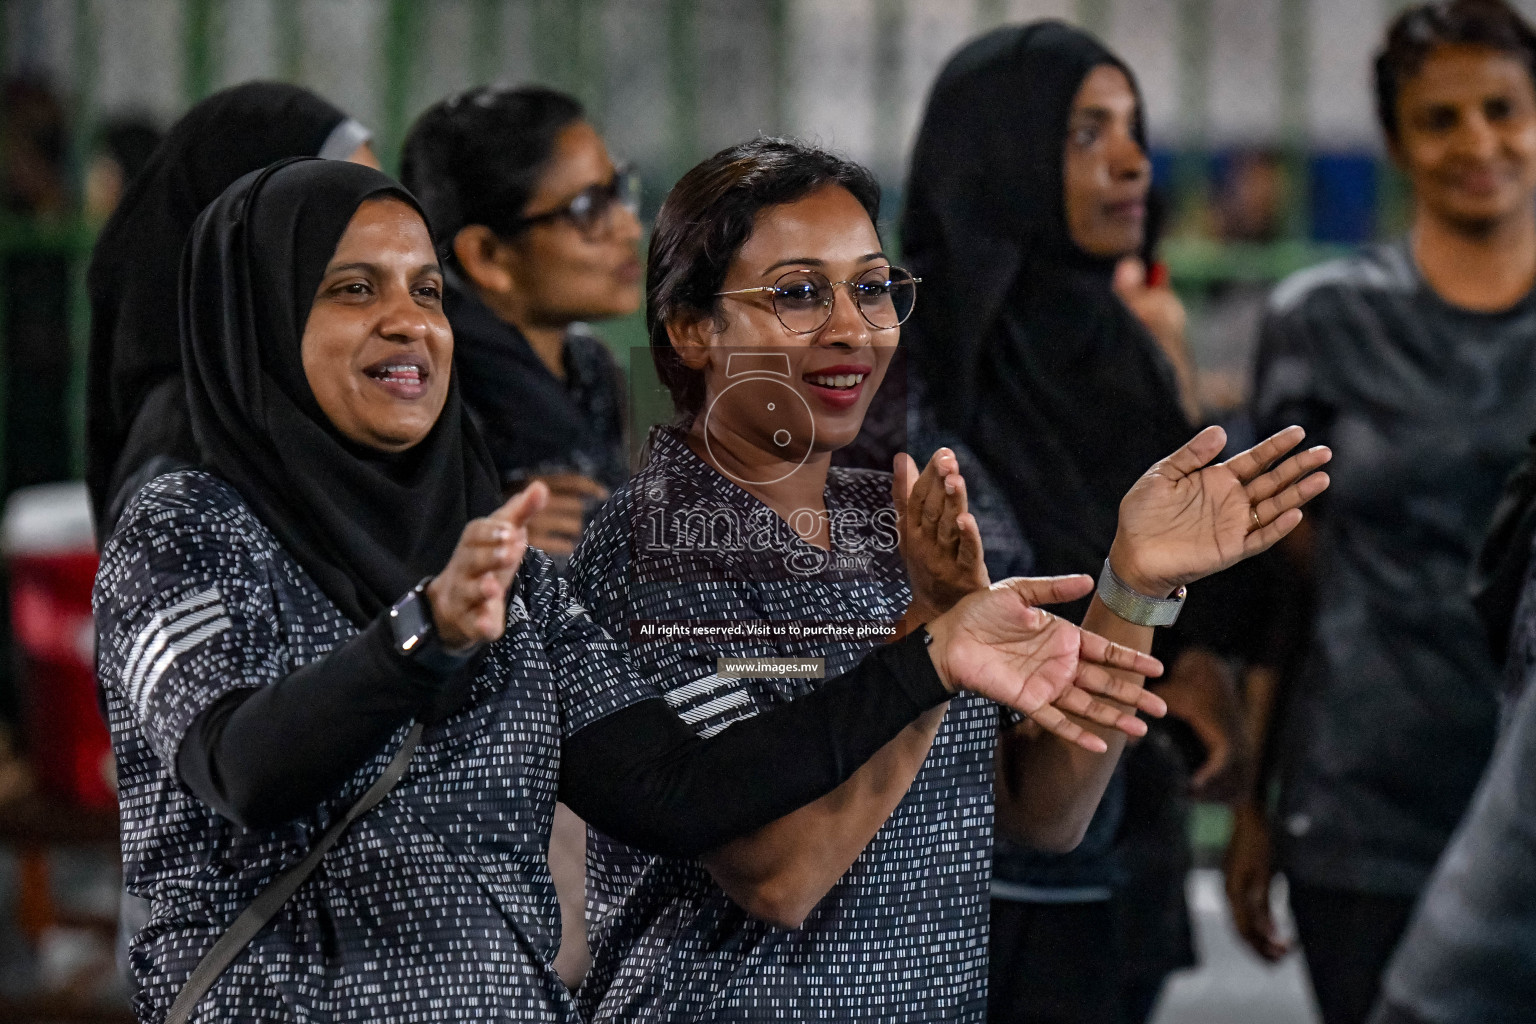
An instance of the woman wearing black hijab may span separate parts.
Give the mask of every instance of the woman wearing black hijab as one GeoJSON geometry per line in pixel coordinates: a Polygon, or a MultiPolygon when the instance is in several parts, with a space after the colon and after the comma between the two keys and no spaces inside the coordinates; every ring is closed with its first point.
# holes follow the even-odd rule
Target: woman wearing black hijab
{"type": "MultiPolygon", "coordinates": [[[[979,483],[991,481],[1034,558],[1029,573],[1082,572],[1103,564],[1115,532],[1121,496],[1148,463],[1191,430],[1164,342],[1143,323],[1150,289],[1117,287],[1116,268],[1145,249],[1150,174],[1140,98],[1130,69],[1092,37],[1060,22],[997,29],[965,46],[950,60],[934,85],[915,147],[903,226],[903,255],[925,291],[905,336],[924,408],[943,442],[980,463],[979,483]]],[[[1167,972],[1193,960],[1183,899],[1182,774],[1167,733],[1156,729],[1128,758],[1080,849],[1064,857],[1048,857],[1000,842],[993,891],[991,1012],[993,1020],[1144,1020],[1167,972]]],[[[1219,678],[1204,670],[1215,660],[1195,653],[1175,668],[1173,686],[1199,693],[1219,678]]],[[[1167,639],[1186,642],[1215,579],[1199,587],[1185,620],[1167,639]]],[[[1162,690],[1173,715],[1194,715],[1172,690],[1162,690]]]]}
{"type": "MultiPolygon", "coordinates": [[[[1086,76],[1099,66],[1116,67],[1135,88],[1129,69],[1092,37],[1065,24],[1046,22],[994,31],[970,44],[952,59],[935,84],[914,152],[903,230],[904,256],[926,285],[908,343],[939,423],[967,440],[1006,493],[1032,544],[1040,573],[1075,571],[1100,563],[1114,533],[1117,502],[1144,469],[1189,434],[1172,371],[1150,333],[1112,290],[1115,264],[1139,247],[1111,255],[1086,252],[1068,228],[1063,169],[1069,113],[1086,76]]],[[[1145,154],[1144,130],[1138,111],[1133,137],[1145,154]]]]}
{"type": "MultiPolygon", "coordinates": [[[[974,596],[795,704],[701,741],[626,669],[621,648],[594,625],[540,552],[527,550],[527,521],[548,492],[537,483],[499,509],[494,465],[464,414],[452,371],[452,336],[442,309],[442,275],[420,207],[402,187],[376,170],[334,161],[292,159],[238,180],[197,219],[181,265],[181,324],[191,426],[201,468],[165,473],[139,489],[104,548],[95,596],[100,671],[118,760],[125,884],[154,908],[129,948],[140,1020],[161,1020],[219,936],[277,875],[321,851],[322,861],[246,942],[196,1006],[215,1020],[575,1020],[574,1003],[551,966],[560,926],[544,853],[556,794],[591,822],[646,849],[692,855],[738,837],[831,790],[886,741],[962,683],[1031,711],[1075,686],[1107,685],[1108,676],[1085,657],[1055,685],[1027,668],[1050,621],[1004,586],[974,596]],[[387,765],[404,771],[384,800],[354,820],[349,813],[387,765]],[[328,852],[319,844],[333,822],[344,823],[328,852]]],[[[1143,672],[1157,663],[1085,635],[1101,663],[1143,672]]]]}
{"type": "Polygon", "coordinates": [[[198,213],[238,177],[285,157],[310,156],[352,160],[377,167],[366,128],[308,90],[286,84],[254,82],[224,90],[195,105],[173,127],[115,209],[97,240],[87,278],[91,312],[91,338],[87,377],[87,479],[98,544],[104,543],[121,510],[138,486],[170,467],[195,462],[183,396],[176,305],[177,270],[183,244],[198,213]]]}

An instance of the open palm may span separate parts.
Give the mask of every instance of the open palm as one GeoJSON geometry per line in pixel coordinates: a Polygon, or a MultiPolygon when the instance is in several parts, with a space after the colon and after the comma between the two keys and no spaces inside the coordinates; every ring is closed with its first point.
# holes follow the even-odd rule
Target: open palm
{"type": "Polygon", "coordinates": [[[1303,517],[1299,508],[1329,486],[1328,474],[1315,471],[1332,457],[1328,448],[1319,446],[1292,456],[1265,471],[1305,438],[1303,428],[1292,426],[1223,463],[1209,464],[1224,449],[1226,434],[1220,427],[1208,427],[1170,457],[1154,465],[1131,488],[1120,503],[1118,532],[1110,556],[1117,572],[1139,591],[1158,597],[1269,548],[1298,525],[1303,517]]]}
{"type": "Polygon", "coordinates": [[[1073,722],[1064,712],[1134,735],[1144,734],[1145,727],[1127,707],[1160,716],[1165,710],[1164,702],[1137,683],[1111,674],[1110,667],[1140,676],[1161,674],[1161,664],[1149,655],[1105,640],[1037,606],[1077,599],[1092,589],[1092,579],[1085,576],[1009,579],[963,598],[951,613],[932,624],[943,658],[942,674],[958,686],[1022,712],[1051,733],[1098,753],[1107,749],[1103,739],[1073,722]],[[1098,700],[1095,695],[1109,698],[1114,704],[1098,700]]]}

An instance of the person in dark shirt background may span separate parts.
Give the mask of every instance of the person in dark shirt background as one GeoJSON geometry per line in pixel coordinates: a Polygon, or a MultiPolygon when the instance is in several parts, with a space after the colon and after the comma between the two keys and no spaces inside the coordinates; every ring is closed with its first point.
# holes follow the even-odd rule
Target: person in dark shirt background
{"type": "Polygon", "coordinates": [[[1310,568],[1311,587],[1287,594],[1284,604],[1312,611],[1293,651],[1273,654],[1289,665],[1268,730],[1281,789],[1272,840],[1263,787],[1239,810],[1229,855],[1228,890],[1240,931],[1260,955],[1276,960],[1286,952],[1270,914],[1271,854],[1287,876],[1299,937],[1325,1024],[1354,1024],[1369,1014],[1383,969],[1483,773],[1496,736],[1498,672],[1466,590],[1468,573],[1504,480],[1519,459],[1536,422],[1536,36],[1510,7],[1495,0],[1456,0],[1413,7],[1394,21],[1375,66],[1378,113],[1391,153],[1412,184],[1414,217],[1409,237],[1295,275],[1276,288],[1263,326],[1255,389],[1256,427],[1296,422],[1336,451],[1331,493],[1309,526],[1286,542],[1290,565],[1310,568]]]}
{"type": "Polygon", "coordinates": [[[562,562],[578,541],[586,511],[629,475],[624,442],[624,383],[621,371],[603,343],[581,329],[582,322],[633,314],[642,300],[636,179],[613,159],[577,100],[546,88],[484,88],[459,93],[432,106],[417,120],[405,142],[401,178],[422,200],[450,268],[446,306],[458,341],[456,360],[464,379],[465,395],[509,492],[540,478],[549,486],[552,500],[532,525],[532,543],[562,562]]]}

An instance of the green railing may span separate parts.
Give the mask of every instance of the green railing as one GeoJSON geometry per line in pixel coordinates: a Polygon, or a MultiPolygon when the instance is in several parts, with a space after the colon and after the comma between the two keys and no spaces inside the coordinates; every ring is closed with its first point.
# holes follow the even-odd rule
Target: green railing
{"type": "Polygon", "coordinates": [[[1211,239],[1178,237],[1164,241],[1159,252],[1169,268],[1170,275],[1176,287],[1193,289],[1223,282],[1263,283],[1276,281],[1300,269],[1348,253],[1352,247],[1297,239],[1288,239],[1266,244],[1219,242],[1211,239]]]}

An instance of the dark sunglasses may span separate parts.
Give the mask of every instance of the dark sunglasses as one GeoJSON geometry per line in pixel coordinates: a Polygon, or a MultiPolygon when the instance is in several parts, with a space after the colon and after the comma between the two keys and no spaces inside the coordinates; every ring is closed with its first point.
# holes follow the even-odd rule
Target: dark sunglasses
{"type": "Polygon", "coordinates": [[[630,165],[624,164],[615,169],[614,177],[606,183],[592,185],[578,193],[564,204],[552,210],[524,217],[515,222],[505,234],[511,235],[536,224],[562,219],[569,220],[586,238],[594,237],[609,225],[611,214],[616,206],[624,208],[632,214],[639,213],[640,177],[630,165]]]}

